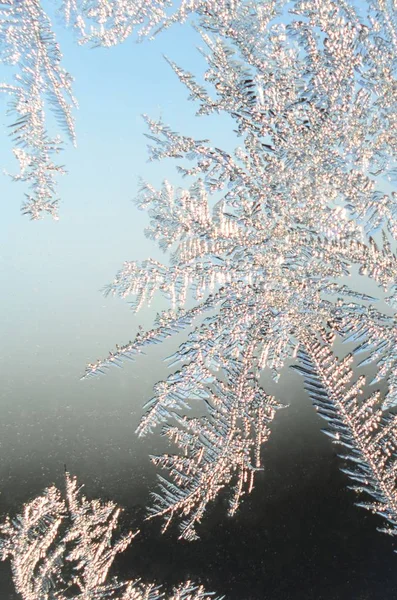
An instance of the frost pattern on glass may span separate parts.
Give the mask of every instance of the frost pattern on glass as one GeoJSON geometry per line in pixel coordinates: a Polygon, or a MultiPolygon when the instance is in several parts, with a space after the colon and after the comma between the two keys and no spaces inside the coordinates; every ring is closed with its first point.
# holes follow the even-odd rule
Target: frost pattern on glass
{"type": "MultiPolygon", "coordinates": [[[[167,425],[164,429],[164,434],[182,450],[182,455],[165,455],[152,458],[153,462],[169,472],[173,482],[160,477],[160,493],[153,493],[154,504],[150,511],[153,516],[162,516],[166,518],[164,531],[175,514],[189,517],[181,523],[181,537],[190,540],[197,539],[195,524],[200,522],[208,503],[215,499],[221,489],[233,482],[232,494],[229,503],[229,515],[234,515],[244,494],[252,490],[255,472],[261,468],[260,457],[261,445],[268,439],[270,432],[268,425],[281,405],[263,392],[255,377],[255,364],[257,360],[254,356],[263,323],[257,323],[246,331],[244,326],[235,332],[236,341],[240,336],[251,340],[239,358],[232,359],[233,365],[227,369],[222,368],[223,379],[216,378],[207,365],[211,361],[213,368],[218,361],[220,371],[225,355],[219,363],[216,356],[203,355],[199,352],[191,358],[180,378],[178,372],[164,384],[159,384],[154,404],[141,423],[140,432],[146,431],[152,424],[169,416],[176,420],[176,426],[167,425]],[[208,417],[194,418],[181,417],[171,409],[184,407],[187,398],[203,399],[207,405],[208,417]]],[[[224,351],[233,353],[238,343],[234,346],[224,351]]]]}
{"type": "Polygon", "coordinates": [[[176,2],[169,0],[63,0],[61,4],[61,10],[65,17],[67,24],[72,24],[79,34],[80,43],[87,43],[109,47],[125,41],[133,32],[137,31],[139,37],[156,34],[163,29],[177,22],[185,22],[189,15],[193,13],[208,15],[221,15],[229,20],[235,14],[236,0],[180,0],[176,2]]]}
{"type": "MultiPolygon", "coordinates": [[[[0,63],[12,68],[7,71],[14,77],[0,84],[0,91],[10,96],[9,111],[11,118],[11,135],[14,146],[13,152],[19,163],[20,171],[12,179],[27,183],[29,190],[21,211],[35,220],[47,214],[57,219],[59,201],[56,190],[56,177],[65,172],[57,157],[63,146],[64,133],[74,144],[76,140],[72,109],[78,106],[72,92],[72,77],[62,66],[62,55],[49,17],[40,0],[2,0],[0,4],[0,63]],[[61,134],[54,136],[47,132],[47,104],[55,117],[61,134]]],[[[55,4],[58,15],[62,16],[66,25],[73,27],[80,42],[98,46],[109,47],[122,42],[137,30],[138,38],[154,34],[176,22],[184,22],[191,13],[220,15],[229,20],[235,12],[235,0],[182,0],[176,3],[164,0],[57,0],[55,4]]]]}
{"type": "Polygon", "coordinates": [[[12,116],[11,135],[14,145],[14,153],[19,162],[20,172],[12,178],[29,184],[30,191],[22,208],[23,212],[35,220],[46,213],[57,216],[56,175],[64,172],[63,168],[54,162],[62,147],[61,136],[51,137],[46,130],[45,101],[49,104],[60,128],[65,131],[69,138],[74,142],[75,136],[72,108],[77,105],[72,93],[72,78],[63,68],[61,64],[62,56],[51,27],[50,21],[38,0],[8,0],[0,3],[0,60],[7,65],[19,67],[13,82],[0,84],[0,90],[10,95],[9,112],[12,116]]]}
{"type": "MultiPolygon", "coordinates": [[[[106,292],[135,298],[135,310],[147,304],[158,291],[170,301],[171,309],[158,316],[154,329],[119,347],[104,360],[88,365],[86,376],[101,372],[187,326],[195,326],[172,360],[180,369],[158,384],[137,432],[142,436],[165,421],[165,433],[183,452],[152,459],[169,472],[169,480],[162,479],[151,513],[167,517],[182,516],[181,536],[191,540],[208,502],[229,482],[235,486],[231,502],[234,511],[244,487],[257,467],[258,444],[265,442],[277,407],[261,386],[261,373],[271,373],[276,382],[287,359],[301,359],[324,386],[324,366],[309,351],[308,334],[317,349],[317,333],[325,327],[346,341],[357,341],[353,354],[370,350],[364,361],[378,364],[377,383],[388,378],[389,390],[382,402],[385,408],[396,405],[397,373],[395,334],[396,296],[396,194],[391,188],[397,177],[396,152],[396,7],[389,2],[375,1],[353,3],[342,0],[299,0],[295,2],[241,0],[231,12],[201,14],[200,27],[208,67],[203,84],[171,59],[167,60],[198,106],[197,115],[226,112],[234,121],[242,144],[231,154],[205,140],[183,136],[162,122],[147,117],[150,159],[177,158],[179,172],[190,180],[186,189],[176,189],[167,181],[160,190],[144,183],[137,204],[149,212],[150,226],[147,233],[170,257],[166,265],[148,258],[144,263],[126,262],[106,292]],[[201,400],[206,416],[189,420],[183,413],[201,400]],[[363,293],[357,283],[360,277],[371,281],[376,293],[363,293]],[[264,411],[262,425],[254,425],[259,406],[264,411]],[[198,317],[208,310],[213,313],[199,322],[198,317]],[[237,440],[238,446],[229,456],[227,452],[237,440]],[[197,306],[188,308],[193,294],[197,306]]],[[[351,403],[343,427],[359,450],[369,440],[367,429],[380,414],[377,401],[351,403]]],[[[393,525],[394,468],[373,463],[370,492],[384,507],[393,525]]],[[[350,393],[325,387],[324,399],[340,419],[350,393]]],[[[395,454],[391,430],[382,416],[377,429],[383,446],[395,454]]],[[[369,455],[353,454],[365,474],[369,455]]],[[[333,364],[345,384],[347,363],[333,364]]]]}
{"type": "Polygon", "coordinates": [[[333,355],[330,347],[331,338],[323,333],[323,344],[313,336],[309,336],[297,354],[301,364],[294,367],[304,375],[305,386],[319,413],[329,426],[324,432],[338,445],[342,446],[343,450],[342,458],[350,463],[349,468],[342,469],[355,484],[350,487],[358,493],[363,492],[372,497],[372,502],[359,501],[358,505],[380,515],[387,521],[388,527],[381,530],[392,535],[397,535],[397,494],[396,483],[397,461],[397,415],[387,414],[382,410],[380,393],[376,391],[360,402],[358,398],[362,395],[365,384],[365,376],[360,377],[352,384],[353,372],[350,367],[354,356],[350,355],[340,362],[333,355]]]}
{"type": "Polygon", "coordinates": [[[46,489],[42,495],[24,505],[22,513],[13,518],[8,517],[0,527],[0,560],[10,560],[15,589],[24,600],[81,599],[99,600],[111,598],[115,600],[203,600],[222,600],[189,581],[177,586],[170,595],[165,596],[160,587],[152,584],[145,584],[140,581],[120,581],[115,577],[109,577],[108,572],[118,554],[125,551],[131,541],[139,532],[129,532],[115,540],[113,535],[117,529],[121,510],[112,502],[103,502],[99,500],[88,500],[82,495],[76,479],[67,473],[65,479],[66,487],[64,495],[54,486],[46,489]]]}

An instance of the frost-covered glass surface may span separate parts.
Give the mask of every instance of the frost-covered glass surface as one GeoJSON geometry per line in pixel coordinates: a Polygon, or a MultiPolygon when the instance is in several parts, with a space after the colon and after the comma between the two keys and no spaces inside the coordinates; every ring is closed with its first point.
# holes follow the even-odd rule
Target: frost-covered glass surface
{"type": "Polygon", "coordinates": [[[4,568],[1,586],[8,598],[154,598],[197,599],[212,594],[234,598],[393,598],[397,589],[393,539],[376,531],[397,534],[395,293],[396,69],[396,7],[392,1],[355,2],[351,0],[142,2],[130,0],[58,2],[1,2],[0,37],[4,77],[2,101],[11,137],[2,139],[5,170],[15,171],[11,149],[19,162],[18,185],[3,176],[2,267],[2,423],[0,428],[2,493],[1,556],[12,568],[4,568]],[[21,211],[38,222],[19,217],[16,207],[26,191],[21,211]],[[78,143],[59,154],[63,139],[78,143]],[[130,316],[124,297],[139,314],[130,316]],[[71,473],[85,485],[84,497],[71,473]],[[130,529],[142,531],[133,541],[130,529]]]}

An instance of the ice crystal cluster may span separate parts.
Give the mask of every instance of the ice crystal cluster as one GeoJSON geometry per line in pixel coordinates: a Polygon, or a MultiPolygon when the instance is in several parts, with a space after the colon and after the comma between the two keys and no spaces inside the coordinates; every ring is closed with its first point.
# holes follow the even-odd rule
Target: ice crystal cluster
{"type": "MultiPolygon", "coordinates": [[[[73,97],[72,87],[73,77],[62,67],[62,55],[46,7],[49,3],[39,0],[1,0],[0,5],[0,64],[5,65],[4,74],[6,81],[0,84],[0,91],[10,96],[9,110],[11,134],[15,156],[19,162],[20,170],[12,179],[27,183],[29,189],[21,211],[36,220],[48,213],[57,219],[59,200],[56,189],[58,175],[66,172],[58,162],[57,156],[63,147],[65,136],[72,142],[76,142],[73,108],[77,108],[77,100],[73,97]],[[49,126],[48,109],[53,113],[59,131],[55,135],[50,133],[54,128],[49,126]]],[[[154,34],[176,22],[184,22],[191,13],[219,14],[226,10],[233,12],[236,0],[181,0],[175,3],[167,0],[55,0],[57,16],[62,16],[65,24],[73,28],[80,44],[109,47],[122,42],[135,32],[140,37],[154,34]]]]}
{"type": "MultiPolygon", "coordinates": [[[[329,438],[341,446],[347,474],[362,497],[359,504],[382,516],[388,533],[397,534],[396,438],[397,374],[396,316],[397,306],[396,255],[397,105],[397,6],[394,0],[183,0],[176,5],[165,0],[70,0],[57,4],[67,23],[74,28],[83,44],[113,46],[137,31],[138,36],[154,34],[194,13],[208,67],[202,81],[169,58],[168,62],[196,104],[198,116],[224,113],[233,119],[242,144],[232,153],[211,144],[207,139],[192,139],[147,116],[151,159],[175,158],[188,183],[183,190],[166,181],[160,190],[144,183],[137,204],[149,212],[150,224],[147,233],[167,255],[167,261],[126,262],[107,291],[125,297],[134,296],[137,311],[159,291],[172,303],[170,309],[158,315],[153,327],[86,369],[89,377],[184,329],[189,331],[172,360],[180,368],[157,386],[137,432],[143,436],[162,423],[163,431],[179,452],[152,458],[165,471],[149,514],[164,517],[165,529],[174,518],[179,519],[181,537],[192,541],[209,503],[226,487],[231,487],[229,512],[234,515],[244,494],[250,493],[261,462],[261,448],[270,436],[271,424],[282,404],[266,392],[263,374],[271,374],[277,382],[285,365],[293,361],[319,414],[327,421],[329,438]],[[334,340],[351,344],[351,353],[341,359],[336,356],[334,340]],[[356,368],[370,364],[377,372],[370,382],[356,368]],[[386,394],[368,391],[365,384],[387,384],[386,394]],[[190,407],[200,407],[203,416],[187,417],[190,407]]],[[[44,212],[56,213],[55,174],[61,170],[53,161],[61,142],[46,132],[45,108],[49,100],[60,126],[74,139],[71,78],[61,67],[61,55],[45,11],[38,0],[5,0],[0,5],[0,48],[3,61],[19,68],[14,82],[0,88],[11,94],[12,130],[22,171],[17,177],[31,184],[24,211],[36,219],[44,212]]],[[[60,564],[76,561],[73,583],[85,595],[91,554],[87,501],[79,506],[73,480],[67,478],[67,502],[53,488],[25,509],[25,515],[5,526],[6,541],[2,553],[11,557],[16,586],[30,600],[37,594],[33,586],[65,585],[60,564]],[[67,544],[80,539],[83,550],[76,549],[68,555],[67,544]],[[65,511],[70,513],[68,534],[63,520],[65,511]],[[22,556],[27,542],[33,551],[22,556]],[[59,533],[64,541],[52,546],[59,533]],[[41,573],[34,582],[29,572],[41,573]]],[[[128,536],[111,550],[96,541],[104,567],[96,569],[101,587],[114,556],[129,541],[128,536]]],[[[104,525],[106,537],[112,528],[104,525]]]]}
{"type": "Polygon", "coordinates": [[[72,91],[72,78],[63,68],[61,64],[62,56],[51,27],[50,21],[38,0],[5,0],[0,3],[0,61],[13,68],[14,80],[10,83],[0,84],[0,91],[10,94],[9,112],[12,118],[11,126],[11,135],[15,145],[14,153],[19,162],[21,172],[13,178],[27,182],[30,190],[22,209],[34,219],[39,218],[45,211],[55,217],[57,208],[56,187],[56,175],[63,172],[63,168],[54,162],[62,146],[61,135],[52,136],[47,132],[45,113],[45,104],[49,104],[61,129],[74,141],[75,137],[72,109],[76,104],[72,91]]]}
{"type": "Polygon", "coordinates": [[[180,519],[180,537],[192,540],[208,505],[224,487],[232,487],[229,510],[234,514],[243,495],[252,490],[254,474],[260,467],[261,446],[269,438],[271,423],[281,405],[265,391],[263,374],[270,374],[277,381],[286,362],[297,361],[316,409],[328,422],[327,434],[341,447],[350,467],[345,469],[358,492],[365,492],[359,503],[385,518],[387,531],[397,532],[396,442],[397,418],[390,409],[397,405],[396,286],[396,202],[397,98],[396,69],[397,47],[396,4],[389,0],[360,1],[346,0],[243,0],[220,11],[203,11],[198,22],[208,66],[203,82],[169,59],[170,64],[196,104],[198,116],[224,112],[233,119],[242,144],[232,153],[178,133],[162,122],[148,118],[151,159],[174,158],[189,182],[184,190],[165,182],[161,190],[144,183],[137,203],[150,214],[148,234],[168,255],[167,261],[126,262],[107,291],[125,297],[134,295],[136,309],[147,304],[158,291],[171,301],[171,308],[158,316],[154,327],[114,351],[104,360],[88,366],[86,376],[93,375],[186,328],[186,338],[172,359],[180,368],[157,386],[137,432],[143,436],[161,423],[165,434],[180,452],[152,458],[165,472],[149,515],[163,516],[166,528],[173,517],[180,519]],[[361,364],[372,364],[377,373],[371,384],[388,383],[387,395],[367,394],[363,377],[354,372],[361,352],[361,364]],[[353,342],[351,353],[341,361],[334,354],[333,337],[339,342],[353,342]],[[203,417],[186,417],[191,406],[202,407],[203,417]]]}
{"type": "Polygon", "coordinates": [[[66,473],[64,495],[54,486],[46,489],[43,495],[24,505],[22,513],[12,519],[8,518],[0,527],[0,560],[10,559],[15,588],[23,600],[97,600],[108,599],[117,600],[217,600],[201,586],[196,586],[189,581],[176,587],[171,595],[165,596],[160,587],[153,584],[144,584],[138,580],[124,582],[107,575],[117,555],[126,550],[136,533],[128,532],[114,542],[113,536],[117,529],[121,510],[112,501],[105,503],[99,500],[88,500],[83,496],[75,478],[66,473]]]}

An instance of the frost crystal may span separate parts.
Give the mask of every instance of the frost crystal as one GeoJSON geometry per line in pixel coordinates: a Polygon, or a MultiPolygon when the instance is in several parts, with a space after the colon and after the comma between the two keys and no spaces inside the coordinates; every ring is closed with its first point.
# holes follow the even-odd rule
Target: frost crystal
{"type": "Polygon", "coordinates": [[[304,375],[307,390],[321,416],[328,422],[329,428],[325,432],[337,444],[342,446],[345,452],[342,458],[352,463],[352,467],[342,469],[356,484],[351,488],[358,492],[364,492],[373,498],[372,502],[359,502],[358,505],[382,516],[390,526],[382,530],[393,535],[397,535],[397,494],[396,483],[397,461],[397,415],[385,415],[380,405],[380,395],[377,391],[359,403],[358,397],[363,393],[366,378],[361,376],[355,383],[351,384],[353,373],[349,367],[353,357],[349,355],[339,363],[332,354],[327,336],[322,336],[326,339],[322,344],[312,336],[308,336],[298,353],[301,365],[294,367],[304,375]]]}
{"type": "MultiPolygon", "coordinates": [[[[9,113],[12,117],[11,130],[15,157],[19,160],[20,172],[12,179],[28,183],[30,190],[22,207],[22,212],[37,220],[47,213],[57,219],[58,201],[56,194],[56,175],[64,173],[64,168],[54,162],[63,145],[61,136],[52,137],[47,130],[46,104],[50,107],[62,132],[75,144],[75,133],[72,109],[78,105],[72,93],[72,77],[61,65],[62,55],[48,16],[40,0],[1,0],[0,5],[0,63],[17,68],[12,83],[0,83],[0,91],[10,95],[9,113]]],[[[200,15],[222,15],[230,19],[235,12],[236,0],[183,0],[175,4],[167,0],[57,0],[56,5],[66,24],[73,26],[81,42],[108,47],[122,42],[137,30],[138,37],[154,34],[173,23],[185,21],[190,14],[196,12],[200,15]]]]}
{"type": "Polygon", "coordinates": [[[0,527],[0,560],[11,560],[14,585],[16,590],[24,600],[104,600],[110,598],[114,600],[208,600],[222,600],[205,591],[203,587],[194,585],[189,581],[180,585],[166,598],[158,586],[142,583],[138,580],[121,582],[115,577],[109,578],[108,573],[116,556],[127,548],[135,534],[129,532],[113,542],[113,534],[117,528],[121,510],[112,502],[103,503],[99,500],[90,501],[81,495],[76,479],[66,473],[66,489],[64,499],[58,489],[53,486],[45,490],[44,494],[25,505],[21,514],[12,519],[8,518],[0,527]]]}
{"type": "Polygon", "coordinates": [[[176,22],[184,22],[192,12],[207,15],[222,15],[230,19],[235,13],[236,0],[182,0],[175,2],[168,0],[63,0],[61,8],[67,23],[73,25],[80,35],[80,43],[88,43],[109,47],[124,41],[136,30],[139,36],[153,35],[176,22]]]}
{"type": "Polygon", "coordinates": [[[396,179],[397,88],[396,83],[396,6],[382,0],[355,3],[344,0],[299,0],[295,2],[242,0],[229,11],[201,11],[200,28],[208,64],[204,86],[170,59],[169,63],[198,106],[197,115],[225,112],[234,119],[242,144],[231,154],[206,141],[180,135],[162,122],[148,118],[151,160],[174,156],[181,163],[177,170],[193,182],[185,189],[176,189],[166,181],[161,191],[144,184],[137,204],[149,211],[150,226],[147,232],[170,256],[167,265],[153,260],[126,263],[107,291],[125,297],[135,295],[135,309],[147,304],[158,290],[171,301],[171,311],[158,316],[155,327],[86,369],[88,375],[95,374],[186,327],[196,325],[172,359],[181,368],[164,382],[158,383],[138,431],[142,436],[159,423],[166,422],[164,433],[180,448],[181,454],[152,458],[169,473],[169,479],[162,479],[151,512],[167,519],[182,515],[181,536],[191,540],[208,504],[226,484],[233,483],[230,513],[236,511],[242,492],[252,489],[252,477],[260,463],[260,446],[269,436],[269,426],[279,405],[264,392],[261,373],[270,373],[277,382],[286,360],[297,359],[304,371],[307,387],[321,415],[328,419],[332,437],[349,449],[348,460],[356,462],[356,471],[347,473],[376,500],[369,507],[386,518],[395,533],[395,419],[383,411],[397,404],[396,303],[396,195],[391,186],[396,179]],[[328,341],[317,338],[325,327],[343,341],[356,341],[353,355],[368,350],[362,365],[373,362],[378,368],[376,383],[389,377],[389,390],[383,402],[377,393],[364,401],[358,397],[363,384],[350,384],[349,362],[332,358],[328,341]],[[202,402],[204,417],[187,418],[183,413],[198,400],[202,402]],[[361,292],[363,281],[376,292],[361,292]],[[208,310],[213,314],[198,321],[194,320],[208,310]],[[192,293],[197,305],[189,309],[192,293]]]}

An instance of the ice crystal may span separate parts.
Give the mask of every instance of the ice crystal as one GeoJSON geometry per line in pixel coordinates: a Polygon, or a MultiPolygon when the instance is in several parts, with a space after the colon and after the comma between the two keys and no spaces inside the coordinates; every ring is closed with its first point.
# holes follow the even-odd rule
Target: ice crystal
{"type": "MultiPolygon", "coordinates": [[[[159,586],[136,581],[120,581],[115,577],[109,578],[108,573],[117,555],[128,547],[132,539],[137,533],[128,532],[114,542],[113,538],[121,511],[113,502],[91,501],[82,496],[76,479],[66,473],[66,488],[64,497],[55,486],[46,489],[43,495],[24,505],[22,513],[12,519],[8,517],[0,527],[0,560],[10,559],[15,588],[24,600],[51,600],[55,598],[62,600],[98,600],[109,598],[120,600],[155,600],[166,599],[159,586]]],[[[214,596],[188,580],[174,589],[168,600],[209,600],[214,596]]]]}
{"type": "Polygon", "coordinates": [[[172,60],[168,61],[198,107],[197,115],[225,112],[234,119],[242,144],[231,154],[205,141],[181,135],[162,122],[147,117],[150,159],[173,157],[179,161],[178,171],[193,181],[186,189],[176,189],[166,181],[160,191],[145,183],[138,200],[139,207],[149,210],[150,226],[147,233],[170,256],[167,264],[152,260],[125,263],[107,291],[125,297],[133,295],[137,311],[159,291],[171,302],[171,310],[158,317],[154,328],[112,352],[106,359],[88,366],[86,375],[93,375],[186,327],[195,327],[172,358],[181,368],[158,384],[137,432],[142,436],[164,421],[166,435],[183,451],[179,454],[152,458],[169,473],[169,480],[162,479],[151,513],[166,517],[182,516],[181,536],[193,540],[207,504],[225,485],[234,484],[230,512],[236,511],[242,492],[252,489],[252,477],[260,464],[260,446],[269,436],[269,426],[279,405],[264,391],[262,373],[270,373],[277,382],[287,358],[299,361],[315,404],[330,423],[334,436],[351,450],[348,459],[357,462],[357,479],[376,501],[369,506],[395,526],[395,467],[394,418],[381,411],[396,404],[397,360],[395,339],[396,291],[396,195],[391,186],[396,178],[396,6],[379,0],[356,3],[343,0],[299,0],[295,2],[242,0],[230,11],[202,13],[199,29],[206,49],[201,49],[208,63],[204,85],[172,60]],[[389,392],[383,400],[377,394],[363,401],[358,397],[362,384],[347,387],[351,378],[347,359],[339,363],[317,336],[324,328],[337,334],[340,340],[357,342],[352,355],[368,350],[365,362],[377,364],[376,383],[389,378],[389,392]],[[199,400],[206,415],[187,419],[185,411],[199,400]],[[362,292],[362,282],[370,283],[375,292],[362,292]],[[196,319],[206,311],[213,313],[200,320],[196,319]],[[197,304],[190,308],[192,294],[197,304]]]}
{"type": "Polygon", "coordinates": [[[176,485],[161,477],[161,494],[154,493],[155,504],[151,511],[155,515],[167,516],[166,528],[174,514],[190,515],[181,527],[181,537],[191,540],[196,539],[195,524],[201,520],[209,501],[213,500],[223,487],[235,480],[228,514],[233,515],[238,508],[245,486],[249,493],[253,486],[254,473],[260,468],[260,449],[271,433],[268,427],[280,405],[272,398],[266,395],[255,378],[255,364],[254,353],[262,324],[257,323],[248,333],[251,341],[240,360],[234,360],[233,369],[224,370],[225,381],[213,376],[200,352],[184,371],[183,377],[171,378],[157,396],[155,406],[141,424],[141,430],[146,430],[149,422],[162,417],[167,413],[173,416],[178,425],[165,427],[165,435],[183,450],[183,455],[154,457],[152,462],[169,471],[176,485]],[[208,418],[186,418],[170,411],[171,406],[183,407],[185,398],[202,398],[208,403],[208,418]],[[152,418],[160,407],[161,413],[152,418]]]}
{"type": "MultiPolygon", "coordinates": [[[[14,79],[0,85],[0,90],[10,96],[9,113],[12,117],[11,130],[15,157],[19,160],[20,172],[12,178],[27,183],[30,190],[22,207],[22,212],[37,220],[47,213],[57,218],[59,200],[56,193],[56,176],[64,173],[64,168],[55,161],[63,146],[62,135],[51,136],[48,132],[46,111],[48,103],[60,129],[74,144],[76,139],[72,109],[78,106],[72,92],[72,77],[62,66],[62,55],[49,18],[40,0],[1,0],[0,5],[0,63],[15,68],[8,71],[14,74],[14,79]]],[[[224,19],[231,18],[235,11],[236,0],[181,0],[178,4],[166,0],[57,0],[57,12],[63,16],[65,24],[73,26],[81,43],[107,47],[120,43],[136,31],[139,39],[146,35],[154,34],[176,22],[184,22],[190,14],[209,15],[222,15],[224,19]]]]}
{"type": "Polygon", "coordinates": [[[155,34],[174,23],[179,22],[184,23],[190,14],[195,13],[207,15],[221,15],[229,20],[234,15],[237,0],[182,0],[175,2],[168,0],[119,0],[63,0],[61,8],[67,23],[73,25],[80,35],[80,43],[87,43],[109,47],[124,41],[133,33],[137,31],[139,37],[155,34]]]}
{"type": "Polygon", "coordinates": [[[306,388],[320,415],[328,422],[329,428],[324,432],[333,439],[334,443],[343,447],[345,453],[342,458],[352,463],[352,467],[341,469],[356,483],[351,488],[358,492],[364,492],[373,498],[373,502],[359,502],[358,505],[380,515],[387,521],[389,526],[382,530],[393,535],[397,535],[397,491],[396,484],[397,462],[397,414],[386,415],[381,407],[381,400],[379,392],[375,392],[361,402],[357,399],[363,392],[366,377],[360,376],[355,383],[351,383],[353,373],[350,367],[353,358],[351,354],[340,362],[333,356],[330,347],[330,341],[323,333],[323,343],[309,335],[297,354],[301,364],[294,367],[302,373],[305,379],[306,388]]]}
{"type": "Polygon", "coordinates": [[[38,0],[7,0],[0,3],[0,60],[9,65],[18,65],[19,69],[12,84],[0,84],[0,90],[11,95],[10,112],[12,116],[11,135],[15,146],[14,153],[20,164],[20,173],[13,179],[27,182],[30,186],[31,192],[22,208],[23,212],[36,219],[46,212],[55,217],[57,213],[57,200],[55,194],[55,182],[56,174],[63,173],[63,168],[53,161],[61,149],[61,137],[51,138],[46,129],[45,100],[50,104],[61,128],[65,131],[73,142],[75,138],[74,126],[71,110],[76,104],[71,87],[72,77],[60,66],[62,57],[49,19],[38,0]]]}
{"type": "Polygon", "coordinates": [[[113,533],[117,527],[120,511],[113,502],[104,503],[98,500],[89,501],[81,495],[76,479],[66,473],[66,490],[64,499],[58,489],[53,486],[45,490],[44,494],[25,505],[22,513],[13,519],[8,518],[1,528],[1,559],[11,559],[14,584],[17,592],[26,600],[32,600],[52,598],[56,590],[57,597],[66,597],[67,590],[75,590],[74,597],[94,598],[94,592],[98,597],[121,587],[118,581],[106,582],[108,572],[117,554],[125,550],[134,536],[130,531],[115,542],[112,541],[113,533]]]}

